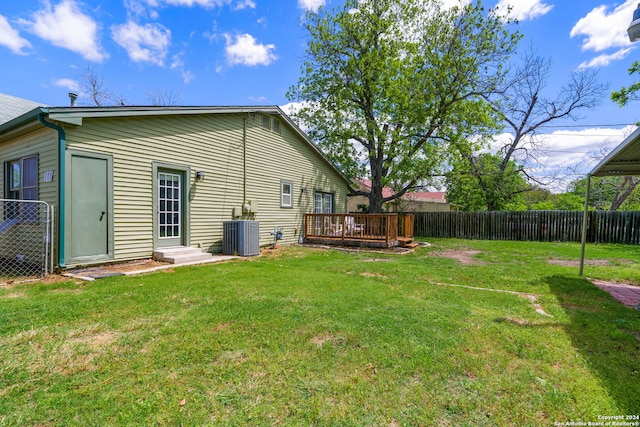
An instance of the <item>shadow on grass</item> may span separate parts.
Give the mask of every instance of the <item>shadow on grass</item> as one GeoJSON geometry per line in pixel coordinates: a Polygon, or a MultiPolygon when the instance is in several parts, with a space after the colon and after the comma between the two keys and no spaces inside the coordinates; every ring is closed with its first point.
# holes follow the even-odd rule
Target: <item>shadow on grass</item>
{"type": "Polygon", "coordinates": [[[607,293],[598,288],[586,279],[560,276],[551,276],[545,279],[570,321],[563,327],[588,365],[606,387],[622,412],[626,414],[635,414],[640,406],[640,350],[640,314],[636,311],[628,308],[616,301],[607,293]]]}

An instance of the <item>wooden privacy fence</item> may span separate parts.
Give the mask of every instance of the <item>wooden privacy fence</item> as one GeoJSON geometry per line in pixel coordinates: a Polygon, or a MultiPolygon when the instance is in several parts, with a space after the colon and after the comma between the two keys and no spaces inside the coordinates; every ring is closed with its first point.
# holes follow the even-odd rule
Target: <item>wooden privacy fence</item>
{"type": "MultiPolygon", "coordinates": [[[[415,214],[415,236],[426,237],[461,238],[484,240],[557,241],[580,242],[584,211],[516,211],[514,212],[424,212],[415,214]]],[[[603,211],[589,211],[588,215],[587,234],[587,243],[607,243],[640,244],[640,211],[613,212],[603,211]]]]}

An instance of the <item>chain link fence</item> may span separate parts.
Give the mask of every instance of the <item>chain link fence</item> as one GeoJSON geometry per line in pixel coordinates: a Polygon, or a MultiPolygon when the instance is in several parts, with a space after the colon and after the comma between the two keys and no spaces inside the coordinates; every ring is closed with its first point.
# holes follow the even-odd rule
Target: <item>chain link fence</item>
{"type": "Polygon", "coordinates": [[[40,278],[48,274],[52,268],[53,209],[46,202],[20,200],[0,199],[0,281],[16,278],[40,278]]]}

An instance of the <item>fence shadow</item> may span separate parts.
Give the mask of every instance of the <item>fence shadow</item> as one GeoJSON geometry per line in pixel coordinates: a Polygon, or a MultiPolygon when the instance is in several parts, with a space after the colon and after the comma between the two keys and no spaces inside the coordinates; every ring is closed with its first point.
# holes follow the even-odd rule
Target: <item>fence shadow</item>
{"type": "Polygon", "coordinates": [[[570,320],[563,328],[592,371],[608,389],[609,395],[614,398],[621,412],[627,414],[635,414],[640,406],[640,350],[640,314],[636,311],[628,308],[617,302],[607,293],[601,290],[587,280],[582,278],[559,276],[549,276],[546,281],[570,320]]]}

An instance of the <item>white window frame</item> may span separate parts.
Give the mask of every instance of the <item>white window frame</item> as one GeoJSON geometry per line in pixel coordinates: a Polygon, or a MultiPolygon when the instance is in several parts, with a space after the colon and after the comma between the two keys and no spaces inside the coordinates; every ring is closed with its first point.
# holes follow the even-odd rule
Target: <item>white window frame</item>
{"type": "Polygon", "coordinates": [[[281,124],[279,120],[275,118],[273,118],[272,121],[272,131],[279,134],[281,133],[281,124]]]}
{"type": "Polygon", "coordinates": [[[261,125],[263,128],[271,130],[271,118],[269,115],[265,114],[263,114],[262,117],[262,123],[261,125]]]}
{"type": "Polygon", "coordinates": [[[9,199],[34,200],[39,200],[39,166],[38,155],[36,154],[5,162],[6,173],[5,180],[7,184],[5,197],[9,199]],[[31,169],[27,169],[24,164],[28,162],[32,162],[31,169]],[[31,172],[32,176],[25,176],[25,172],[31,172]]]}
{"type": "Polygon", "coordinates": [[[314,194],[314,213],[323,214],[329,214],[333,213],[333,206],[334,194],[320,191],[316,191],[314,194]]]}
{"type": "Polygon", "coordinates": [[[293,182],[285,180],[282,180],[280,185],[281,193],[281,202],[280,206],[283,208],[293,208],[293,182]],[[288,189],[288,192],[285,190],[288,189]]]}
{"type": "Polygon", "coordinates": [[[262,129],[266,129],[275,133],[281,134],[281,122],[277,118],[267,114],[262,114],[261,125],[262,129]]]}

